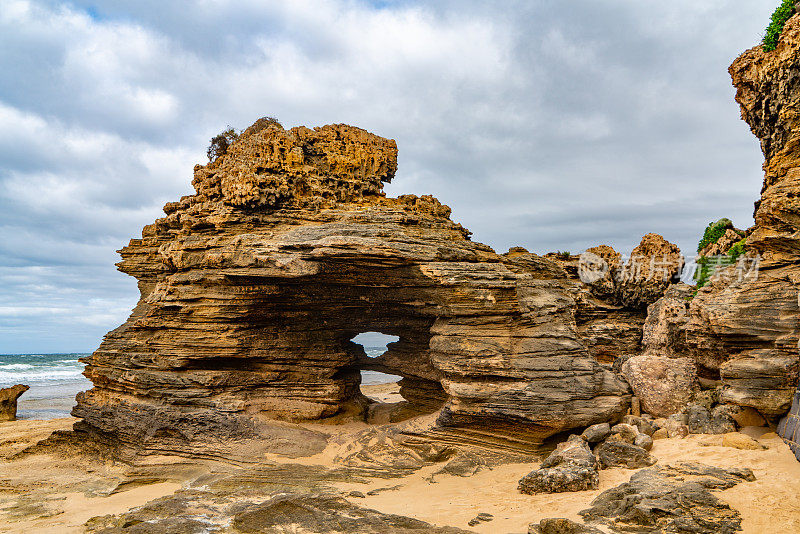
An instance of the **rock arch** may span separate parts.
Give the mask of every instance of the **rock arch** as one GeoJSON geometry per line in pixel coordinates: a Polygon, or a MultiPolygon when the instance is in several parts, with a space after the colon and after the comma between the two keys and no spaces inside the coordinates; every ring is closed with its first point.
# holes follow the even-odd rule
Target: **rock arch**
{"type": "Polygon", "coordinates": [[[401,393],[411,403],[438,414],[432,433],[470,442],[504,442],[527,448],[553,433],[614,418],[627,409],[628,388],[597,363],[576,335],[574,285],[556,263],[518,249],[503,255],[469,239],[469,232],[449,219],[450,209],[431,196],[384,197],[381,184],[392,179],[396,168],[396,143],[347,125],[315,128],[248,130],[222,157],[206,166],[196,166],[193,184],[197,193],[165,206],[165,217],[148,226],[121,251],[120,269],[138,279],[142,297],[126,324],[108,333],[98,350],[88,359],[86,373],[95,388],[80,395],[73,415],[83,418],[82,428],[147,450],[197,450],[198,445],[246,438],[258,439],[269,421],[328,421],[357,416],[362,409],[357,372],[367,367],[404,376],[401,393]],[[371,329],[400,337],[382,357],[369,361],[349,339],[371,329]]]}

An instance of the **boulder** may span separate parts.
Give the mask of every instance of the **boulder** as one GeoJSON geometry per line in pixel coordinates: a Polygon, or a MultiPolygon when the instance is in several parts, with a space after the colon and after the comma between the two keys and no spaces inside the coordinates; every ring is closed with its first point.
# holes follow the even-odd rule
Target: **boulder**
{"type": "Polygon", "coordinates": [[[578,523],[568,519],[562,518],[548,518],[542,520],[538,523],[531,523],[528,528],[528,534],[602,534],[602,531],[596,528],[578,523]]]}
{"type": "Polygon", "coordinates": [[[664,417],[680,411],[691,399],[697,383],[697,373],[694,361],[690,358],[672,358],[650,354],[644,354],[628,359],[622,366],[622,373],[635,393],[641,400],[643,411],[658,417],[664,417]]]}
{"type": "Polygon", "coordinates": [[[639,446],[622,442],[614,441],[606,441],[595,448],[595,454],[602,468],[621,467],[632,469],[636,469],[653,465],[657,460],[648,454],[647,450],[639,446]]]}
{"type": "Polygon", "coordinates": [[[611,436],[607,439],[610,441],[619,441],[633,444],[639,432],[638,428],[632,425],[621,423],[613,426],[611,429],[611,436]]]}
{"type": "Polygon", "coordinates": [[[765,450],[769,448],[767,447],[751,437],[738,432],[731,432],[722,435],[722,446],[745,450],[765,450]]]}
{"type": "Polygon", "coordinates": [[[631,415],[627,415],[622,418],[622,423],[623,423],[635,426],[639,432],[647,435],[651,435],[655,432],[656,428],[653,423],[652,419],[648,419],[644,417],[631,415]]]}
{"type": "Polygon", "coordinates": [[[609,423],[598,423],[585,429],[581,435],[590,444],[598,443],[606,439],[611,433],[611,428],[609,423]]]}
{"type": "Polygon", "coordinates": [[[726,469],[693,463],[683,463],[678,465],[644,469],[633,474],[628,482],[603,492],[591,504],[591,508],[581,511],[580,515],[587,521],[604,521],[616,532],[690,532],[698,534],[733,534],[741,529],[741,517],[738,512],[712,494],[711,490],[721,490],[730,488],[741,482],[756,480],[750,469],[726,469]]]}
{"type": "Polygon", "coordinates": [[[30,388],[26,385],[19,384],[11,387],[0,389],[0,421],[12,421],[16,420],[17,408],[17,401],[20,396],[30,388]]]}
{"type": "Polygon", "coordinates": [[[660,428],[654,432],[652,436],[651,436],[653,440],[664,439],[666,439],[670,437],[668,431],[664,428],[660,428]]]}
{"type": "Polygon", "coordinates": [[[525,494],[548,493],[579,491],[598,488],[599,483],[598,462],[584,439],[578,436],[571,436],[569,440],[559,444],[556,449],[542,463],[538,469],[533,471],[521,479],[518,486],[519,491],[525,494]]]}
{"type": "Polygon", "coordinates": [[[633,444],[646,450],[646,451],[650,451],[653,446],[653,438],[645,434],[640,434],[636,436],[633,444]]]}
{"type": "Polygon", "coordinates": [[[698,405],[691,405],[687,407],[686,413],[688,417],[687,425],[690,433],[695,434],[722,434],[735,432],[736,428],[735,422],[724,406],[715,407],[710,413],[705,407],[698,405]]]}

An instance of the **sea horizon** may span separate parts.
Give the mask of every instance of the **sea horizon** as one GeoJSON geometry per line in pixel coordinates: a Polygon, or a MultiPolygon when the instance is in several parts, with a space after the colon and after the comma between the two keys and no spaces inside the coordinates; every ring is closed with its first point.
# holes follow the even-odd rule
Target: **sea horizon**
{"type": "MultiPolygon", "coordinates": [[[[79,392],[91,389],[92,383],[82,374],[85,366],[78,358],[91,355],[91,352],[57,352],[43,353],[31,352],[0,354],[0,388],[6,388],[18,384],[23,384],[31,387],[18,400],[17,418],[23,420],[45,420],[69,417],[75,402],[75,397],[79,392]]],[[[362,385],[373,385],[397,382],[401,377],[373,371],[362,371],[362,385]]],[[[367,354],[373,358],[385,351],[386,347],[364,347],[367,354]]]]}

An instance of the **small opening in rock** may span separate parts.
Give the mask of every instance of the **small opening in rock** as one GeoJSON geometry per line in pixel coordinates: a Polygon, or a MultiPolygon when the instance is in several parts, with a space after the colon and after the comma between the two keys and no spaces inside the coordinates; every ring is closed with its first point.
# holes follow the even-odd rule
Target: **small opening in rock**
{"type": "MultiPolygon", "coordinates": [[[[397,383],[403,377],[371,370],[362,370],[361,389],[364,395],[376,401],[392,403],[402,401],[397,383]]],[[[363,332],[350,339],[354,343],[361,344],[367,356],[371,358],[376,358],[387,352],[389,344],[399,340],[398,336],[374,332],[363,332]]]]}
{"type": "Polygon", "coordinates": [[[361,387],[362,394],[369,398],[377,402],[386,403],[392,403],[401,402],[404,400],[400,395],[400,387],[398,383],[403,377],[374,371],[361,371],[362,376],[361,387]]]}
{"type": "Polygon", "coordinates": [[[368,357],[374,358],[379,356],[386,352],[389,344],[399,340],[399,336],[385,334],[378,332],[365,332],[357,335],[351,339],[352,342],[362,345],[368,357]]]}

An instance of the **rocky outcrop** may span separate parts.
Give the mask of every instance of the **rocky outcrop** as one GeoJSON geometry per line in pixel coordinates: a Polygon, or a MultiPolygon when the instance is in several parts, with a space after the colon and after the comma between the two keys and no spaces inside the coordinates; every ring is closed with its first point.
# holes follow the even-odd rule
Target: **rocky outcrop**
{"type": "Polygon", "coordinates": [[[30,388],[26,385],[19,384],[11,387],[0,389],[0,422],[5,421],[12,421],[16,420],[17,410],[17,401],[20,396],[30,388]]]}
{"type": "MultiPolygon", "coordinates": [[[[695,359],[702,374],[722,380],[721,402],[754,408],[767,417],[777,418],[789,409],[798,380],[800,323],[798,292],[800,283],[800,125],[800,15],[796,15],[786,24],[776,50],[769,52],[758,46],[742,54],[731,66],[730,71],[743,118],[760,141],[765,158],[765,176],[760,200],[756,203],[755,226],[748,231],[742,263],[728,268],[698,292],[691,302],[685,327],[687,354],[695,359]]],[[[714,244],[700,252],[723,252],[740,234],[731,229],[714,244]]]]}
{"type": "Polygon", "coordinates": [[[421,533],[444,534],[468,534],[468,531],[452,527],[438,527],[410,517],[388,514],[354,505],[343,498],[331,495],[282,494],[235,515],[231,524],[237,531],[244,533],[285,532],[312,532],[322,534],[336,534],[344,532],[358,532],[366,534],[406,534],[421,533]]]}
{"type": "Polygon", "coordinates": [[[469,239],[469,232],[449,219],[450,209],[431,196],[384,197],[381,184],[392,179],[396,168],[396,143],[352,126],[336,125],[313,129],[272,127],[246,131],[217,161],[194,169],[195,194],[165,205],[165,214],[122,250],[119,269],[137,278],[142,297],[126,324],[108,333],[99,349],[86,360],[86,374],[95,387],[79,395],[74,414],[85,421],[77,428],[145,450],[217,455],[231,454],[225,444],[252,438],[267,448],[278,442],[258,438],[273,431],[273,421],[332,421],[362,417],[368,401],[359,391],[360,370],[374,370],[402,376],[401,395],[422,412],[438,412],[431,432],[442,440],[528,448],[553,433],[618,417],[627,409],[628,387],[599,365],[581,341],[574,322],[573,284],[558,264],[518,249],[503,255],[469,239]],[[399,336],[384,355],[371,359],[351,338],[369,330],[399,336]]]}
{"type": "Polygon", "coordinates": [[[620,371],[631,386],[634,393],[640,401],[642,410],[656,417],[665,417],[681,411],[693,398],[695,392],[699,389],[698,382],[697,364],[687,346],[685,329],[689,318],[689,307],[694,291],[693,287],[681,283],[669,286],[663,296],[648,307],[648,314],[643,326],[642,353],[626,359],[620,366],[620,371]]]}
{"type": "Polygon", "coordinates": [[[559,264],[576,284],[573,289],[576,302],[575,317],[579,336],[594,357],[601,363],[612,363],[620,356],[640,353],[642,349],[642,328],[647,316],[647,307],[662,296],[680,270],[683,260],[678,248],[657,234],[647,234],[626,259],[607,244],[590,248],[579,256],[564,257],[559,254],[547,254],[547,258],[559,264]]]}

